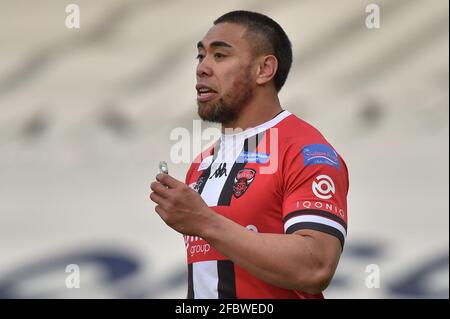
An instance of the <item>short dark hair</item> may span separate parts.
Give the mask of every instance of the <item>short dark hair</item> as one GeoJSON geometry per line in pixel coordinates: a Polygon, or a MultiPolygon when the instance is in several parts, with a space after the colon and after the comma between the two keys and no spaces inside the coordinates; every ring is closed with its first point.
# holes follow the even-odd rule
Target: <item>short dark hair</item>
{"type": "Polygon", "coordinates": [[[280,25],[272,19],[265,15],[255,12],[239,10],[230,12],[223,15],[214,21],[214,25],[227,22],[244,26],[247,28],[246,35],[247,37],[249,32],[253,35],[251,43],[255,52],[259,54],[264,53],[274,55],[278,61],[278,69],[274,77],[274,84],[277,91],[280,91],[286,80],[292,63],[292,48],[290,40],[280,25]]]}

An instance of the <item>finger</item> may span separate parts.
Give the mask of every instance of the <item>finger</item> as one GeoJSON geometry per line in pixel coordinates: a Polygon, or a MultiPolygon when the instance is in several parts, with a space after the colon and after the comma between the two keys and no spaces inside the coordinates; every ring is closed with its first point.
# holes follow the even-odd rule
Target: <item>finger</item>
{"type": "Polygon", "coordinates": [[[178,188],[185,185],[185,184],[171,176],[167,174],[163,174],[161,173],[156,176],[157,181],[158,181],[164,185],[169,187],[170,188],[178,188]]]}
{"type": "Polygon", "coordinates": [[[165,206],[167,204],[167,200],[163,197],[154,192],[151,192],[149,196],[150,199],[157,204],[162,205],[160,206],[165,206]]]}
{"type": "Polygon", "coordinates": [[[169,190],[168,188],[159,182],[152,182],[150,186],[151,190],[159,195],[164,198],[168,198],[169,190]]]}

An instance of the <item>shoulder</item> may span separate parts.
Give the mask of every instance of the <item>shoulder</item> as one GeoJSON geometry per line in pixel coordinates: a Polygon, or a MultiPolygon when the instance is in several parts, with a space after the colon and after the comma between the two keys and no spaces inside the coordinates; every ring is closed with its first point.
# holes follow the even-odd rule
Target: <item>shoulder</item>
{"type": "Polygon", "coordinates": [[[299,144],[328,143],[325,138],[319,130],[309,123],[301,119],[294,114],[291,114],[275,126],[278,130],[279,137],[280,141],[284,144],[299,144]]]}
{"type": "Polygon", "coordinates": [[[282,153],[288,152],[288,153],[294,149],[294,154],[299,152],[308,158],[308,154],[315,153],[329,153],[330,156],[340,157],[335,149],[319,130],[311,124],[301,119],[294,114],[291,114],[275,126],[278,130],[278,134],[279,148],[282,153]]]}

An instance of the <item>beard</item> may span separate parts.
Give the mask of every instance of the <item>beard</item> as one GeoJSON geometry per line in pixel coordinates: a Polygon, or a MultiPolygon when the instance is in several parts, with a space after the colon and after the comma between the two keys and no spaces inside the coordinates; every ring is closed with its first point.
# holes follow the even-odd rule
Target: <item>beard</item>
{"type": "Polygon", "coordinates": [[[254,93],[254,88],[251,76],[250,66],[242,71],[244,72],[234,81],[231,89],[226,92],[216,101],[211,101],[203,103],[197,101],[198,107],[198,115],[202,120],[215,123],[227,124],[237,119],[242,110],[253,97],[254,93]]]}

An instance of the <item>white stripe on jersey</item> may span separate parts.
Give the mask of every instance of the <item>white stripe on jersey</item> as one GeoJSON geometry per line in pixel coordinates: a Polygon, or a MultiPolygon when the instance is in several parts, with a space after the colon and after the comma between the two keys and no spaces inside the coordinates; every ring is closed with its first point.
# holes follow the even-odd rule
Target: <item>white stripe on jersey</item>
{"type": "Polygon", "coordinates": [[[289,227],[295,224],[307,222],[317,223],[327,225],[332,227],[340,231],[344,237],[345,239],[346,235],[346,231],[342,225],[334,221],[327,218],[315,215],[301,215],[303,216],[298,216],[291,218],[285,222],[284,227],[284,231],[286,232],[289,227]]]}
{"type": "Polygon", "coordinates": [[[209,261],[196,262],[192,264],[193,270],[193,279],[194,299],[218,299],[218,271],[217,260],[209,261]]]}

